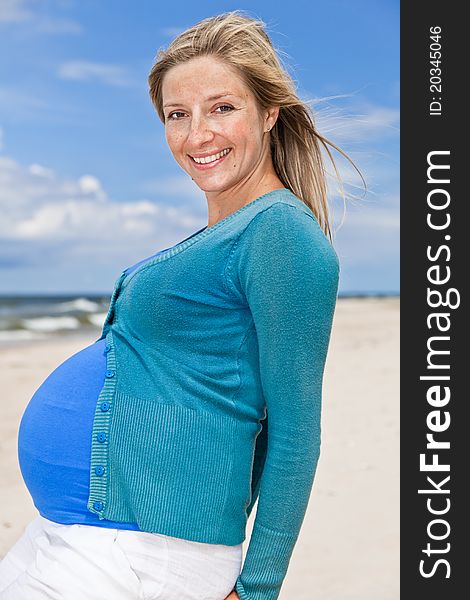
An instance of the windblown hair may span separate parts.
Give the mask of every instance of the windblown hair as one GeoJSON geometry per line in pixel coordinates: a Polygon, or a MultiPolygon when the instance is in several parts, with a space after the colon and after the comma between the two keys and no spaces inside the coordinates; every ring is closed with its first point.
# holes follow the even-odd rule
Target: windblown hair
{"type": "Polygon", "coordinates": [[[294,82],[282,64],[262,21],[244,15],[243,11],[235,10],[204,19],[177,36],[166,49],[159,50],[148,78],[150,98],[163,124],[165,119],[162,103],[162,84],[164,76],[172,67],[200,56],[213,56],[235,69],[256,99],[260,112],[272,106],[280,106],[279,115],[274,126],[270,131],[270,149],[275,172],[285,187],[289,189],[311,209],[325,234],[332,240],[327,192],[327,181],[322,152],[325,148],[339,180],[339,174],[329,146],[333,147],[344,156],[363,177],[350,158],[339,148],[316,130],[314,115],[309,105],[298,97],[294,82]]]}

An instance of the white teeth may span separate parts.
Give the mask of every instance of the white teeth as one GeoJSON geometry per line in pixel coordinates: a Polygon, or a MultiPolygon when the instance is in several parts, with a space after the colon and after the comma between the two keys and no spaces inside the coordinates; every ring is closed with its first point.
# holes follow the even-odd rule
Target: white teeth
{"type": "Polygon", "coordinates": [[[192,157],[192,158],[196,163],[201,164],[206,164],[214,161],[226,155],[230,150],[230,148],[226,148],[228,149],[225,149],[219,153],[206,157],[198,158],[192,157]]]}

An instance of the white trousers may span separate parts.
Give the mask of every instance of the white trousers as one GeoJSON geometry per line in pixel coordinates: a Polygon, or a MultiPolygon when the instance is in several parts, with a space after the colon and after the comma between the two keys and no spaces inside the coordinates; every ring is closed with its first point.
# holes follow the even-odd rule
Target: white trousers
{"type": "Polygon", "coordinates": [[[75,524],[71,525],[58,524],[38,515],[28,526],[0,563],[0,600],[224,600],[233,589],[241,569],[242,557],[242,544],[235,546],[208,544],[152,533],[75,524]]]}

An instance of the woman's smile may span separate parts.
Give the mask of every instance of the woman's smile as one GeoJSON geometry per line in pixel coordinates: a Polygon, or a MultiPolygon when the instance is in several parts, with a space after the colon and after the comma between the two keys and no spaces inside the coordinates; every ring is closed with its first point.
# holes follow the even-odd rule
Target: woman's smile
{"type": "Polygon", "coordinates": [[[193,167],[203,171],[209,169],[211,169],[220,164],[230,152],[232,148],[227,148],[214,154],[199,156],[188,155],[193,167]]]}

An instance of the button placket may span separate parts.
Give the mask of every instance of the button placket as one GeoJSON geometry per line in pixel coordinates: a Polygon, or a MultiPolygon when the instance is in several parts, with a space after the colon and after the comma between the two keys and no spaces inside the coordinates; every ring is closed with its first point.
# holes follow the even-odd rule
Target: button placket
{"type": "Polygon", "coordinates": [[[92,432],[90,472],[90,489],[87,507],[90,511],[98,514],[100,519],[106,518],[102,515],[106,508],[107,488],[109,431],[113,410],[114,395],[116,384],[116,367],[115,350],[112,332],[110,329],[106,335],[106,344],[104,351],[106,358],[106,367],[104,383],[97,400],[92,432]]]}

